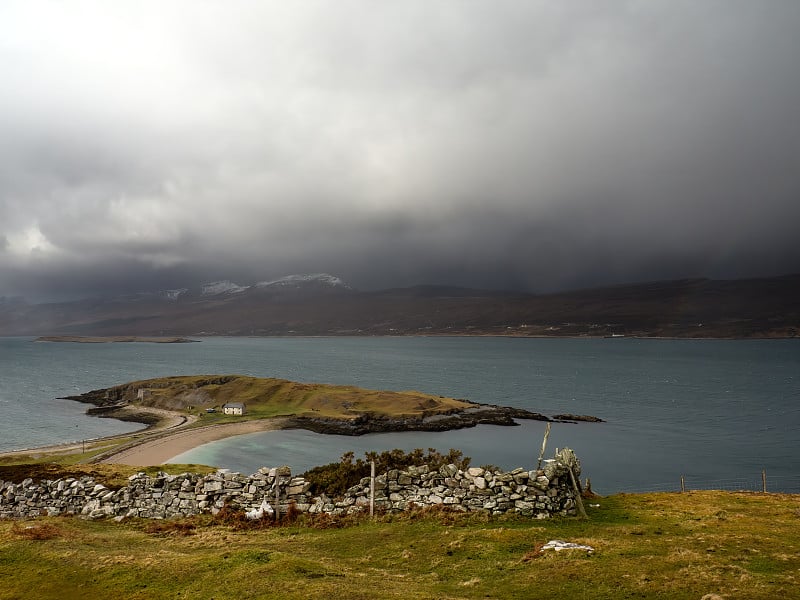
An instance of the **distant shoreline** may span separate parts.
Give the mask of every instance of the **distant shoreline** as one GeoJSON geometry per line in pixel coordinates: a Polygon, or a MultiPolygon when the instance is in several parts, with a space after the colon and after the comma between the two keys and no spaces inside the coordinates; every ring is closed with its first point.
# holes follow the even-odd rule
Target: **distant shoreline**
{"type": "Polygon", "coordinates": [[[33,341],[38,342],[78,343],[195,343],[201,341],[182,337],[151,337],[129,336],[40,336],[33,341]]]}

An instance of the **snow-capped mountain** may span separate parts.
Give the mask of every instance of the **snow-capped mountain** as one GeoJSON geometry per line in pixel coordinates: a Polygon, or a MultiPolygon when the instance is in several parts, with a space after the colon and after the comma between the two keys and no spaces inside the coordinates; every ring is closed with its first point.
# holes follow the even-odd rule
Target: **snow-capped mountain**
{"type": "Polygon", "coordinates": [[[318,273],[314,274],[297,274],[285,276],[274,280],[257,282],[254,286],[256,289],[301,287],[305,285],[311,284],[342,288],[345,289],[352,289],[343,280],[338,277],[325,273],[318,273]]]}
{"type": "Polygon", "coordinates": [[[159,295],[169,300],[175,301],[181,296],[185,294],[189,291],[188,288],[180,288],[178,289],[166,290],[159,292],[159,295]]]}
{"type": "Polygon", "coordinates": [[[800,303],[800,274],[764,279],[720,281],[698,279],[648,283],[542,295],[434,286],[422,286],[363,292],[350,289],[340,278],[326,274],[290,275],[246,287],[226,280],[181,289],[175,288],[157,292],[36,304],[0,297],[0,335],[175,336],[228,335],[493,335],[610,337],[625,332],[644,337],[715,338],[798,337],[797,307],[800,303]]]}
{"type": "Polygon", "coordinates": [[[220,280],[201,284],[198,289],[180,288],[164,290],[158,292],[136,294],[137,298],[157,297],[173,302],[187,298],[210,298],[220,296],[235,296],[250,297],[244,292],[298,292],[302,291],[319,292],[331,290],[352,291],[351,287],[338,277],[325,273],[294,274],[272,280],[258,282],[252,285],[241,285],[230,280],[220,280]]]}
{"type": "Polygon", "coordinates": [[[201,296],[210,296],[224,294],[236,294],[244,292],[249,289],[250,286],[241,286],[228,280],[219,281],[202,284],[201,289],[201,296]]]}

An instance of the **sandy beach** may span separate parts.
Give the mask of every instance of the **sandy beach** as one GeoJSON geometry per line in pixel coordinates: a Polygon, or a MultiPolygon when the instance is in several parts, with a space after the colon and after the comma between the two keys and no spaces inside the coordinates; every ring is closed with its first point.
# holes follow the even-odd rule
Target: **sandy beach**
{"type": "Polygon", "coordinates": [[[286,424],[287,419],[262,419],[187,429],[183,429],[169,433],[161,434],[154,438],[145,439],[135,445],[105,456],[100,462],[138,466],[159,465],[164,463],[173,457],[206,443],[238,435],[280,429],[286,424]]]}
{"type": "Polygon", "coordinates": [[[49,455],[62,455],[79,453],[96,444],[102,444],[120,438],[133,437],[133,440],[117,448],[103,452],[90,462],[113,463],[134,466],[160,465],[176,456],[206,443],[244,434],[282,429],[289,420],[285,418],[260,419],[198,427],[189,427],[198,420],[196,416],[188,416],[158,408],[137,406],[118,409],[118,413],[129,413],[137,415],[147,413],[155,417],[158,421],[138,432],[78,442],[0,452],[0,459],[15,459],[21,457],[28,457],[36,459],[49,455]]]}

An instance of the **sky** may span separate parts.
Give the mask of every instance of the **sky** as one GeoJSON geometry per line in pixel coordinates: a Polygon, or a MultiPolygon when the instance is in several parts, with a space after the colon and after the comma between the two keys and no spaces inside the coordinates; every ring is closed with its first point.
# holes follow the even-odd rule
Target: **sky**
{"type": "Polygon", "coordinates": [[[226,278],[244,285],[293,273],[331,272],[360,290],[434,284],[544,292],[629,282],[692,277],[741,278],[800,272],[800,3],[796,0],[520,0],[254,1],[249,0],[85,1],[4,0],[0,5],[0,294],[44,298],[171,289],[226,278]]]}

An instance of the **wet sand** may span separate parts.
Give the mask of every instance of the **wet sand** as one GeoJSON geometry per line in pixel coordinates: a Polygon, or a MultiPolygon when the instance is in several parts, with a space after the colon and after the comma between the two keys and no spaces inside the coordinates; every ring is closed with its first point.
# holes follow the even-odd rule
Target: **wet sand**
{"type": "Polygon", "coordinates": [[[184,429],[144,440],[134,446],[126,448],[104,457],[101,462],[140,466],[159,465],[180,454],[203,444],[237,435],[281,429],[286,423],[287,419],[261,419],[189,429],[184,429]]]}
{"type": "Polygon", "coordinates": [[[177,433],[196,421],[198,417],[183,415],[172,411],[151,407],[131,406],[116,409],[116,414],[122,420],[142,423],[144,428],[134,432],[51,445],[19,449],[0,452],[0,459],[14,459],[22,457],[37,459],[51,455],[65,455],[74,454],[123,438],[141,438],[137,443],[144,443],[173,430],[177,433]],[[139,419],[143,414],[151,418],[145,420],[139,419]]]}

